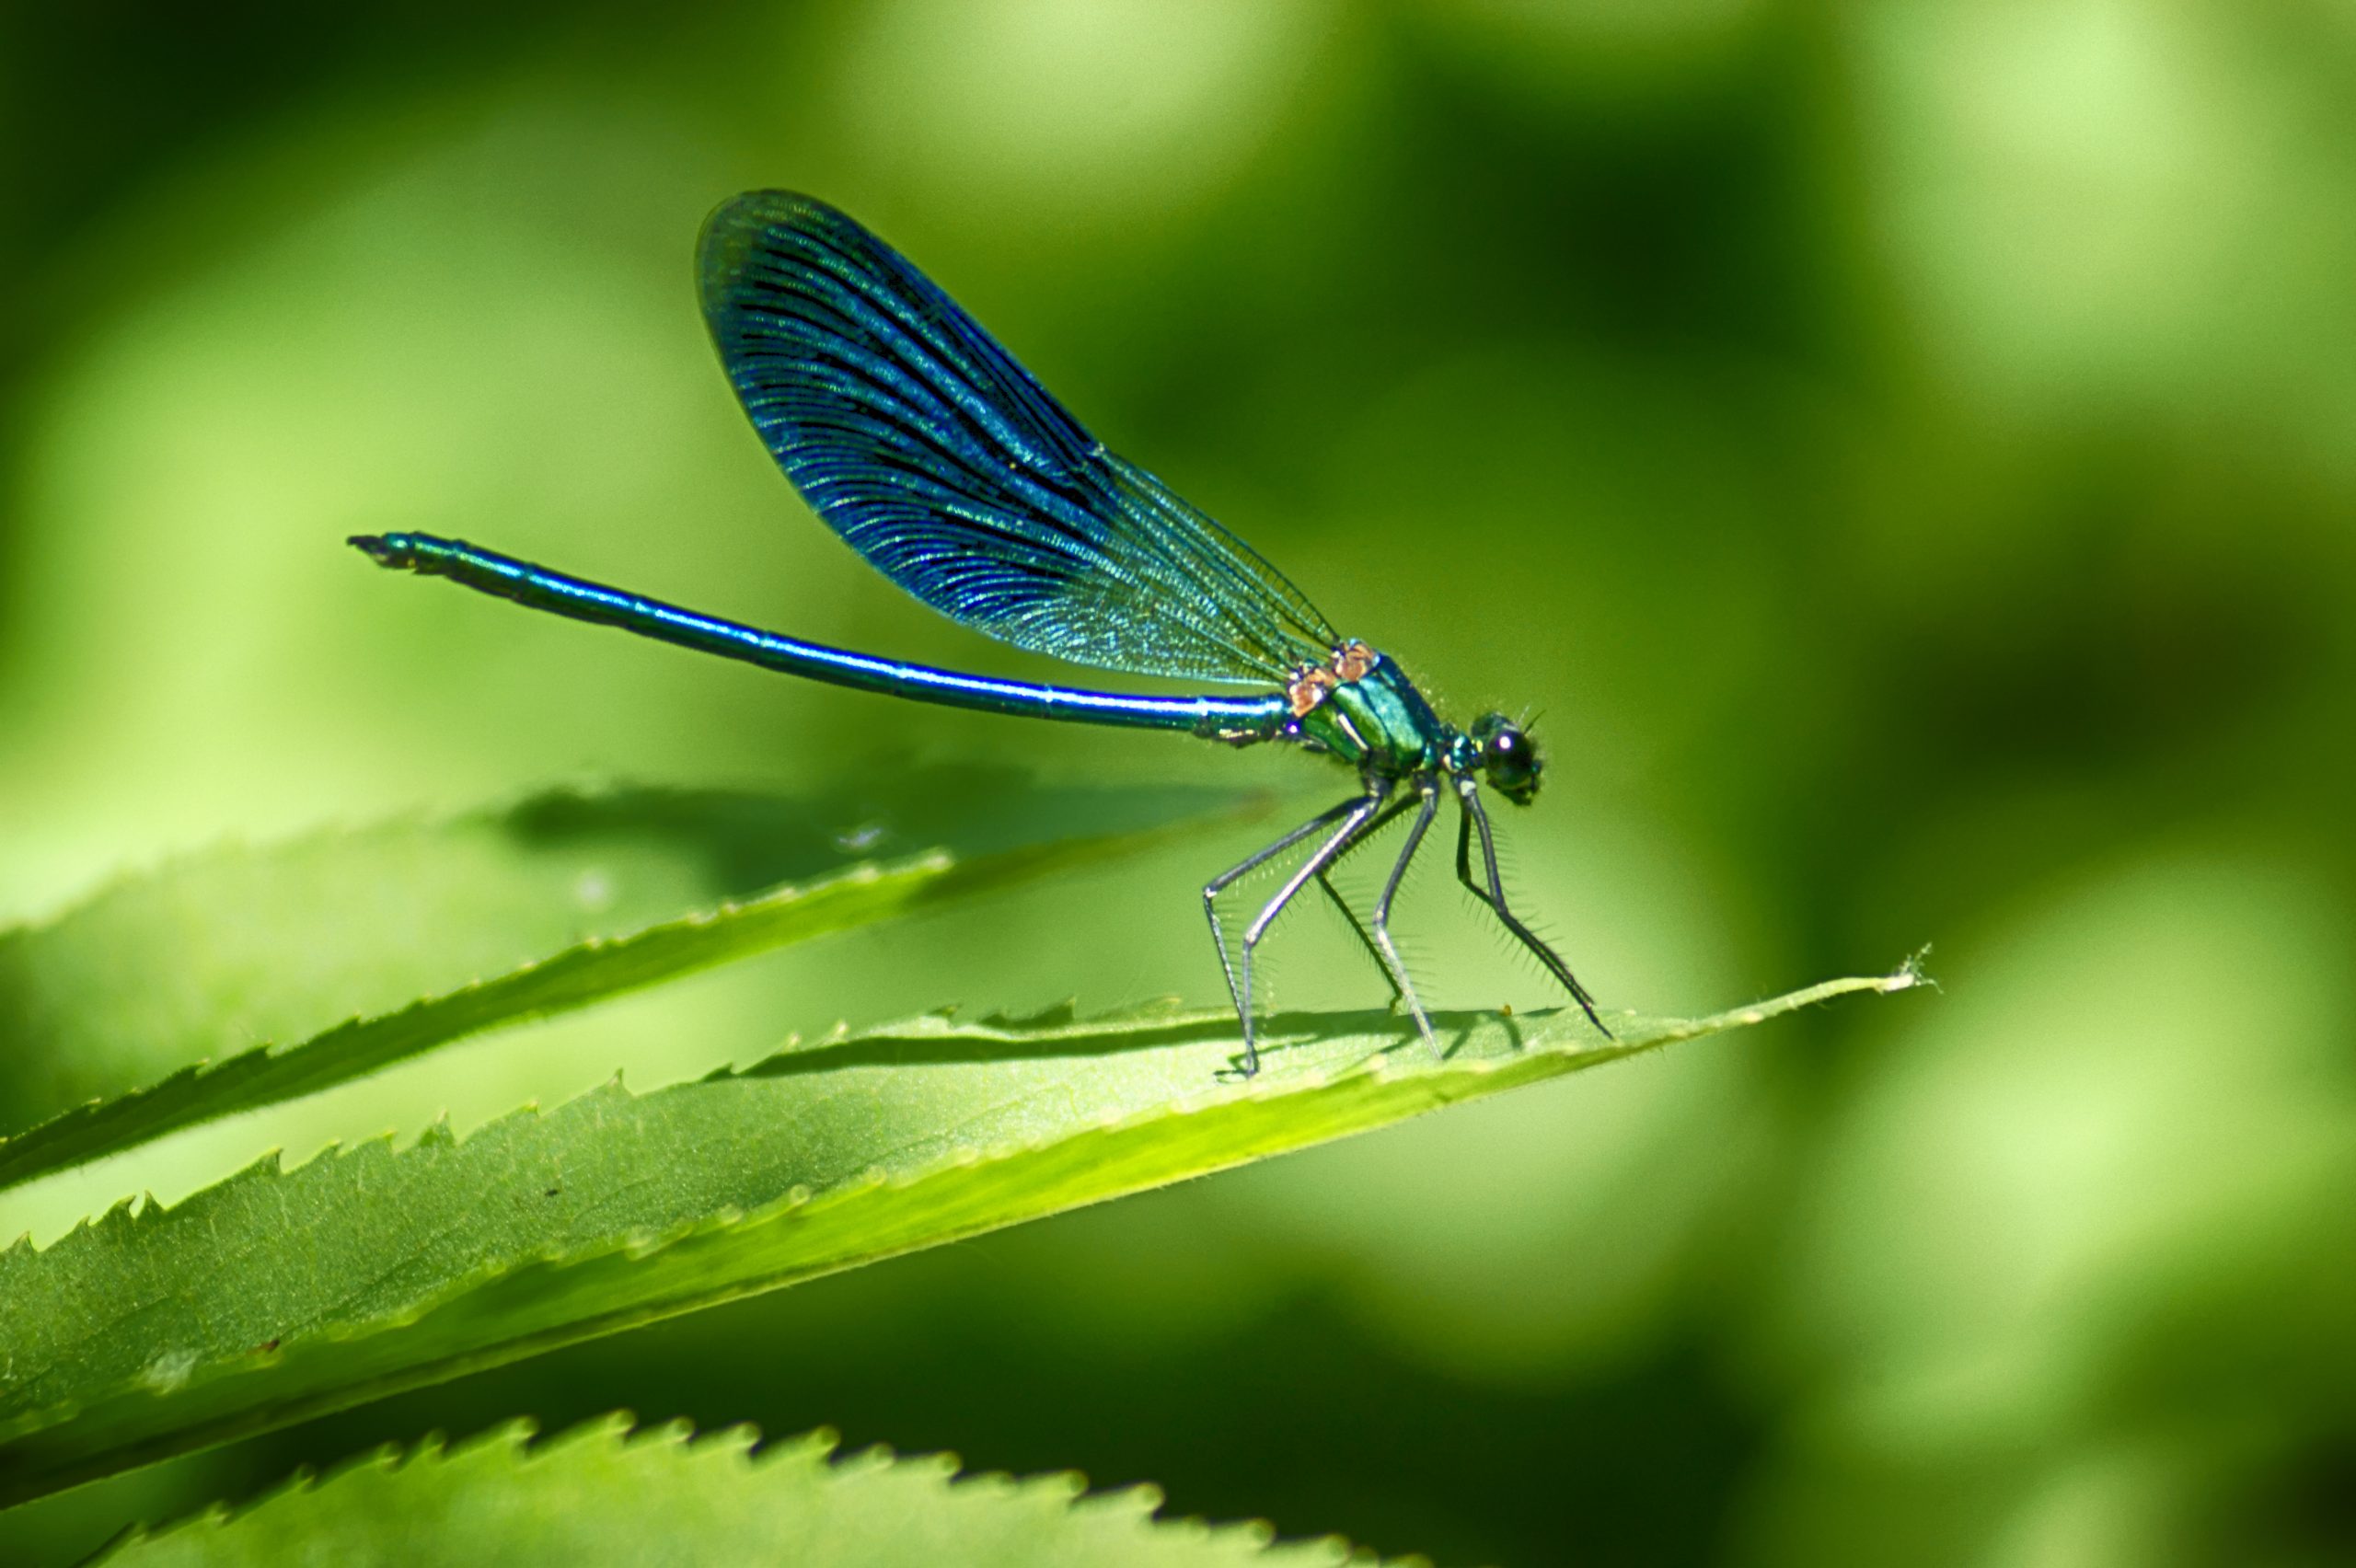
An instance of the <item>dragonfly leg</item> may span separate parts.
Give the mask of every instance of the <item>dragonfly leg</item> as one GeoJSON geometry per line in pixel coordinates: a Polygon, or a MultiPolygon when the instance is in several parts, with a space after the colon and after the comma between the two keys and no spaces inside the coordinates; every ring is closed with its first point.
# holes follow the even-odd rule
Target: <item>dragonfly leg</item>
{"type": "Polygon", "coordinates": [[[1407,795],[1394,800],[1345,847],[1331,864],[1318,873],[1317,882],[1346,920],[1366,953],[1377,965],[1392,990],[1393,1008],[1409,1001],[1409,993],[1402,989],[1381,951],[1358,917],[1329,879],[1333,866],[1374,839],[1393,819],[1419,802],[1420,795],[1407,795]]]}
{"type": "MultiPolygon", "coordinates": [[[[1407,999],[1383,957],[1382,952],[1355,912],[1331,882],[1328,872],[1321,872],[1316,879],[1318,884],[1345,920],[1369,957],[1377,963],[1392,991],[1392,1005],[1395,1009],[1407,999]]],[[[1369,824],[1368,837],[1380,824],[1369,824]]]]}
{"type": "Polygon", "coordinates": [[[1414,990],[1412,982],[1389,932],[1389,917],[1397,893],[1406,871],[1434,819],[1439,803],[1437,784],[1426,778],[1418,783],[1420,808],[1371,915],[1372,938],[1392,984],[1404,1001],[1423,1038],[1438,1055],[1439,1047],[1428,1018],[1414,990]]]}
{"type": "Polygon", "coordinates": [[[1346,800],[1292,830],[1211,880],[1202,890],[1206,914],[1225,979],[1243,1028],[1249,1070],[1256,1070],[1256,1056],[1253,1045],[1253,1024],[1249,998],[1248,968],[1242,981],[1231,959],[1217,908],[1217,897],[1234,882],[1305,839],[1381,799],[1378,794],[1346,800]]]}
{"type": "Polygon", "coordinates": [[[1256,947],[1276,918],[1310,881],[1323,871],[1362,834],[1384,806],[1392,786],[1387,779],[1370,787],[1369,794],[1340,810],[1340,824],[1288,878],[1283,885],[1247,927],[1242,938],[1237,1000],[1244,1036],[1246,1077],[1257,1072],[1257,1059],[1254,1021],[1252,1009],[1253,964],[1256,947]]]}
{"type": "Polygon", "coordinates": [[[1597,1029],[1609,1038],[1612,1036],[1599,1016],[1592,998],[1564,961],[1509,910],[1505,895],[1490,824],[1478,797],[1476,781],[1463,778],[1457,785],[1462,808],[1456,858],[1457,873],[1463,884],[1490,907],[1507,929],[1570,994],[1597,1029]],[[1470,855],[1472,838],[1477,829],[1487,887],[1474,881],[1470,855]]]}

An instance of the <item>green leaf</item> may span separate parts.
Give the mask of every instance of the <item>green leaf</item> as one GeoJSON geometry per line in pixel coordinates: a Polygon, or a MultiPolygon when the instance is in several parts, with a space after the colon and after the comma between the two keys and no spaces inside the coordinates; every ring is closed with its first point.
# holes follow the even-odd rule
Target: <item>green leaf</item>
{"type": "Polygon", "coordinates": [[[1083,1497],[1084,1479],[1069,1473],[1015,1481],[997,1474],[958,1478],[954,1456],[896,1458],[875,1449],[830,1462],[833,1436],[824,1432],[754,1449],[758,1434],[743,1426],[695,1439],[678,1424],[629,1435],[627,1413],[590,1423],[529,1447],[530,1424],[518,1423],[448,1451],[431,1439],[407,1454],[392,1447],[317,1482],[302,1480],[236,1514],[221,1510],[120,1542],[98,1560],[119,1568],[224,1568],[302,1562],[486,1562],[551,1565],[794,1562],[849,1568],[957,1564],[962,1568],[1304,1568],[1376,1561],[1334,1539],[1273,1546],[1266,1528],[1156,1521],[1161,1498],[1149,1487],[1083,1497]]]}
{"type": "Polygon", "coordinates": [[[48,1119],[0,1143],[0,1187],[20,1183],[182,1127],[318,1091],[495,1025],[547,1015],[745,955],[985,892],[1146,842],[1145,829],[1236,798],[1189,790],[1048,790],[973,771],[912,770],[886,791],[801,800],[713,791],[552,792],[498,812],[197,857],[116,888],[50,926],[0,934],[0,1012],[13,1037],[0,1081],[9,1104],[47,1112],[48,1119]],[[61,1103],[133,1081],[141,1068],[188,1064],[142,1090],[60,1110],[61,1103]],[[878,847],[931,849],[882,865],[857,858],[878,847]]]}
{"type": "Polygon", "coordinates": [[[1911,966],[1890,977],[1838,981],[1698,1021],[1617,1017],[1610,1042],[1574,1014],[1443,1014],[1444,1063],[1389,1014],[1276,1016],[1267,1025],[1267,1068],[1250,1082],[1221,1081],[1238,1048],[1231,1014],[1174,1014],[960,1024],[943,1017],[791,1048],[752,1068],[634,1097],[616,1083],[549,1113],[518,1112],[458,1142],[438,1129],[402,1152],[380,1140],[282,1172],[271,1159],[167,1210],[119,1207],[39,1251],[22,1241],[0,1259],[0,1504],[697,1308],[1382,1125],[1438,1107],[1772,1017],[1846,993],[1904,989],[1918,979],[1911,966]]]}

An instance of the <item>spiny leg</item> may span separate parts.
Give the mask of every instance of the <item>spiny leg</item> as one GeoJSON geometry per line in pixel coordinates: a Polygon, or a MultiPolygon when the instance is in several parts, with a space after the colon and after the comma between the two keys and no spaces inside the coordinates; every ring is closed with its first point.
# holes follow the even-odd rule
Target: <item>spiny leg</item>
{"type": "MultiPolygon", "coordinates": [[[[1378,965],[1393,992],[1392,1004],[1394,1008],[1404,1000],[1404,996],[1365,926],[1339,892],[1334,888],[1326,873],[1321,872],[1316,879],[1318,884],[1345,919],[1365,951],[1378,965]]],[[[1369,835],[1379,824],[1369,824],[1369,835]]]]}
{"type": "Polygon", "coordinates": [[[1373,792],[1344,801],[1304,823],[1213,879],[1203,889],[1204,906],[1224,976],[1244,1031],[1246,1050],[1255,1071],[1257,1055],[1253,1053],[1253,1028],[1248,996],[1248,977],[1240,985],[1236,969],[1231,961],[1215,904],[1218,895],[1232,883],[1303,840],[1351,814],[1380,802],[1384,794],[1373,792]]]}
{"type": "Polygon", "coordinates": [[[1244,1037],[1245,1055],[1244,1076],[1252,1076],[1257,1069],[1255,1031],[1252,1010],[1253,974],[1255,948],[1272,923],[1308,882],[1324,870],[1364,830],[1383,806],[1391,787],[1387,780],[1348,810],[1339,827],[1306,859],[1248,926],[1242,937],[1239,1009],[1244,1037]]]}
{"type": "Polygon", "coordinates": [[[1439,1055],[1439,1044],[1389,932],[1389,915],[1404,875],[1433,821],[1438,809],[1438,793],[1436,785],[1427,779],[1419,781],[1420,808],[1371,915],[1372,937],[1396,991],[1403,997],[1424,1040],[1439,1055]]]}
{"type": "MultiPolygon", "coordinates": [[[[1408,999],[1376,943],[1350,905],[1330,881],[1331,865],[1317,875],[1317,883],[1342,915],[1369,958],[1375,962],[1393,992],[1393,1007],[1408,999]]],[[[1336,857],[1335,863],[1373,839],[1396,816],[1417,803],[1417,797],[1403,797],[1392,802],[1336,857]]]]}
{"type": "Polygon", "coordinates": [[[1505,897],[1490,824],[1478,798],[1476,782],[1468,778],[1457,782],[1462,810],[1456,859],[1458,875],[1465,886],[1488,905],[1508,930],[1563,985],[1599,1031],[1608,1038],[1613,1038],[1600,1019],[1592,999],[1563,959],[1510,912],[1505,897]],[[1477,827],[1488,886],[1484,888],[1473,880],[1470,858],[1471,836],[1477,827]]]}

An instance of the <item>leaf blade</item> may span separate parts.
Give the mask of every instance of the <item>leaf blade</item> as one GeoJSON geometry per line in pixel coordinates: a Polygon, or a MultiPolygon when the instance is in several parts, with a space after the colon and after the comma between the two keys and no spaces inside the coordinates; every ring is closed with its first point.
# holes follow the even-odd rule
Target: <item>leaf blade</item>
{"type": "MultiPolygon", "coordinates": [[[[497,950],[469,939],[439,966],[444,985],[352,1014],[334,1014],[350,998],[386,996],[381,978],[332,980],[316,998],[259,1005],[281,1022],[329,1013],[313,1034],[194,1061],[127,1092],[64,1106],[0,1142],[0,1191],[183,1128],[319,1091],[490,1028],[554,1014],[752,954],[991,892],[1148,845],[1189,819],[1155,821],[1143,801],[1116,809],[1114,791],[1057,791],[1056,796],[1079,823],[1107,815],[1123,824],[1117,830],[1010,845],[967,831],[959,836],[981,847],[963,856],[940,847],[886,863],[841,858],[833,873],[715,903],[661,859],[629,879],[652,890],[607,911],[602,929],[562,941],[550,935],[571,915],[538,899],[521,935],[497,950]]],[[[546,833],[551,814],[607,812],[647,792],[602,797],[552,791],[500,813],[460,818],[452,826],[473,855],[475,839],[515,828],[546,833]]],[[[606,852],[502,870],[498,916],[607,861],[606,852]]],[[[680,829],[678,805],[688,803],[686,838],[696,856],[715,852],[714,803],[740,814],[776,798],[658,795],[680,829]]],[[[25,1057],[123,1055],[95,1050],[90,1029],[62,1018],[17,1043],[16,1072],[27,1071],[25,1057]]],[[[24,949],[38,937],[19,930],[0,940],[1,972],[15,964],[17,999],[40,1001],[24,949]]],[[[184,1004],[152,1019],[146,1055],[172,1055],[175,1035],[202,1007],[184,1004]]],[[[84,966],[59,965],[102,997],[128,982],[90,978],[84,966]]],[[[714,882],[724,887],[775,868],[775,853],[714,882]]],[[[1164,807],[1184,799],[1197,814],[1221,796],[1162,791],[1164,807]]],[[[385,942],[385,931],[357,924],[347,940],[356,946],[385,942]]],[[[248,994],[270,982],[235,970],[228,985],[248,994]]],[[[642,817],[609,817],[593,839],[637,825],[642,817]]],[[[422,846],[389,829],[395,854],[415,858],[422,846]]],[[[86,1089],[97,1075],[86,1063],[63,1080],[86,1089]]],[[[286,850],[305,861],[333,850],[306,843],[286,850]]],[[[218,1041],[199,1032],[180,1055],[196,1055],[218,1041]]],[[[430,961],[402,972],[413,978],[437,967],[430,961]]],[[[161,896],[186,905],[190,897],[166,889],[161,896]]],[[[147,974],[139,984],[173,984],[147,974]]],[[[0,1001],[12,993],[0,973],[0,1001]]]]}
{"type": "Polygon", "coordinates": [[[17,1304],[0,1333],[0,1505],[133,1466],[761,1290],[1387,1124],[1431,1109],[1768,1019],[1844,994],[1907,988],[1913,972],[1832,983],[1703,1020],[1627,1020],[1606,1044],[1572,1017],[1444,1016],[1457,1055],[1434,1065],[1387,1014],[1274,1019],[1266,1038],[1284,1054],[1249,1088],[1217,1087],[1209,1076],[1236,1048],[1232,1018],[1204,1014],[1011,1025],[929,1020],[790,1051],[751,1069],[632,1097],[615,1084],[550,1113],[510,1115],[458,1144],[440,1134],[396,1155],[382,1142],[283,1172],[260,1165],[166,1213],[112,1213],[37,1254],[25,1243],[0,1256],[0,1297],[17,1304]]]}
{"type": "Polygon", "coordinates": [[[120,1541],[98,1561],[121,1568],[225,1568],[290,1561],[579,1562],[750,1562],[774,1560],[780,1542],[794,1542],[793,1560],[852,1568],[950,1562],[983,1568],[1297,1568],[1375,1561],[1331,1539],[1274,1545],[1264,1527],[1207,1528],[1154,1518],[1159,1498],[1144,1488],[1083,1497],[1079,1476],[957,1476],[953,1456],[898,1458],[877,1451],[835,1459],[831,1435],[820,1433],[750,1449],[758,1434],[739,1427],[692,1439],[680,1425],[629,1434],[629,1417],[619,1415],[585,1424],[528,1448],[529,1424],[518,1423],[448,1450],[430,1440],[408,1451],[387,1449],[317,1482],[300,1481],[234,1514],[206,1515],[120,1541]]]}

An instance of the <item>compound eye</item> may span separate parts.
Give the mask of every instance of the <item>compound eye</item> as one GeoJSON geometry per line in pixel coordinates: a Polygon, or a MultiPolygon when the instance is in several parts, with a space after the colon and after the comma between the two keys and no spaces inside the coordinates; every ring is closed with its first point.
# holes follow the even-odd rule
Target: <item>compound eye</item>
{"type": "Polygon", "coordinates": [[[1502,715],[1483,715],[1471,732],[1480,747],[1482,766],[1489,782],[1510,801],[1525,803],[1535,792],[1542,766],[1535,746],[1527,734],[1502,715]]]}
{"type": "Polygon", "coordinates": [[[1505,762],[1526,753],[1528,743],[1519,729],[1503,714],[1488,713],[1481,716],[1472,727],[1471,735],[1480,747],[1484,763],[1505,762]]]}
{"type": "Polygon", "coordinates": [[[1507,728],[1489,737],[1484,747],[1484,759],[1492,770],[1527,770],[1534,765],[1534,751],[1527,738],[1518,729],[1507,728]]]}

